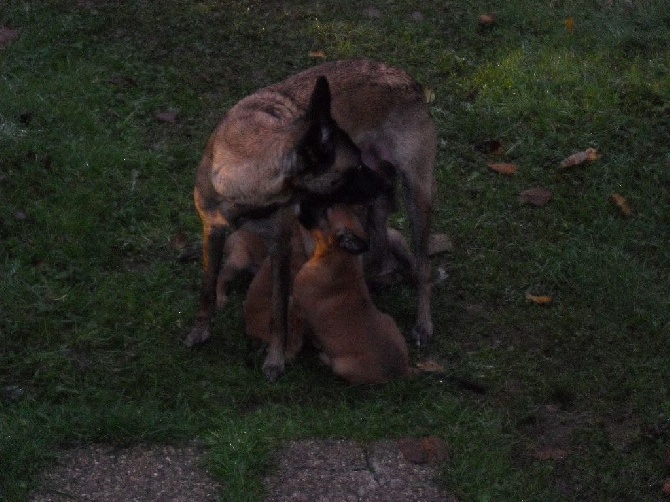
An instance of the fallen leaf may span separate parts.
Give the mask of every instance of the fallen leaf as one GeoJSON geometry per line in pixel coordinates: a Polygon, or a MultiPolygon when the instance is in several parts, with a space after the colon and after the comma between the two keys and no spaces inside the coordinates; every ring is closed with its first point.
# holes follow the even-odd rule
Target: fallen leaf
{"type": "Polygon", "coordinates": [[[186,235],[180,231],[174,234],[170,240],[170,245],[173,249],[178,250],[183,250],[187,244],[187,240],[186,235]]]}
{"type": "Polygon", "coordinates": [[[178,116],[177,112],[171,111],[167,111],[163,112],[159,112],[155,114],[155,118],[160,121],[162,122],[171,123],[176,123],[177,117],[178,116]]]}
{"type": "Polygon", "coordinates": [[[619,209],[622,215],[629,218],[632,214],[632,210],[629,205],[626,198],[620,194],[614,193],[611,197],[613,202],[619,209]]]}
{"type": "Polygon", "coordinates": [[[479,142],[474,146],[475,150],[485,154],[496,155],[501,155],[504,151],[502,144],[499,140],[493,139],[486,139],[479,142]]]}
{"type": "Polygon", "coordinates": [[[442,233],[438,234],[431,234],[430,236],[428,250],[429,256],[433,256],[440,253],[445,252],[449,252],[453,251],[453,243],[447,234],[442,233]]]}
{"type": "Polygon", "coordinates": [[[398,440],[398,447],[403,456],[408,462],[416,464],[435,463],[442,462],[448,458],[448,450],[446,444],[443,439],[436,436],[429,436],[421,438],[407,437],[398,440]]]}
{"type": "Polygon", "coordinates": [[[479,26],[483,28],[488,28],[492,27],[496,24],[497,20],[496,16],[493,12],[488,14],[484,14],[479,16],[478,21],[479,26]]]}
{"type": "Polygon", "coordinates": [[[375,7],[370,6],[363,11],[364,15],[365,15],[370,18],[375,19],[380,19],[384,16],[383,15],[382,11],[375,7]]]}
{"type": "Polygon", "coordinates": [[[427,463],[428,457],[422,446],[420,439],[409,437],[398,439],[398,447],[404,458],[410,463],[421,464],[427,463]]]}
{"type": "Polygon", "coordinates": [[[516,164],[506,163],[489,163],[488,165],[489,169],[500,174],[509,175],[513,175],[518,171],[518,167],[516,164]]]}
{"type": "Polygon", "coordinates": [[[548,295],[533,295],[527,292],[526,296],[526,300],[539,305],[548,305],[552,303],[553,301],[553,297],[548,295]]]}
{"type": "Polygon", "coordinates": [[[18,39],[19,35],[19,30],[10,28],[3,25],[0,29],[0,48],[5,48],[18,39]]]}
{"type": "Polygon", "coordinates": [[[570,33],[574,33],[575,29],[575,23],[574,18],[570,17],[569,17],[564,22],[566,30],[570,33]]]}
{"type": "Polygon", "coordinates": [[[546,449],[539,450],[533,453],[533,457],[538,460],[546,461],[547,460],[561,460],[565,459],[568,455],[568,451],[564,449],[560,448],[544,448],[546,449]]]}
{"type": "Polygon", "coordinates": [[[579,165],[586,162],[592,162],[599,159],[601,156],[595,148],[589,148],[584,151],[575,153],[571,155],[562,161],[560,165],[561,168],[566,168],[574,166],[579,165]]]}
{"type": "Polygon", "coordinates": [[[126,89],[127,88],[137,87],[137,82],[133,78],[122,75],[113,75],[109,80],[110,83],[115,86],[126,89]]]}
{"type": "Polygon", "coordinates": [[[318,59],[326,59],[326,53],[322,50],[318,50],[314,51],[310,51],[308,54],[308,57],[318,59]]]}
{"type": "Polygon", "coordinates": [[[415,22],[421,22],[425,19],[424,18],[423,14],[419,11],[415,11],[410,14],[410,20],[414,21],[415,22]]]}
{"type": "Polygon", "coordinates": [[[544,187],[535,187],[522,191],[519,195],[519,201],[522,203],[527,203],[537,207],[541,207],[547,204],[550,200],[552,196],[552,192],[544,187]]]}
{"type": "Polygon", "coordinates": [[[441,265],[436,268],[435,278],[433,282],[434,285],[438,285],[442,283],[448,279],[449,275],[446,268],[442,265],[441,265]]]}
{"type": "Polygon", "coordinates": [[[429,436],[422,438],[421,443],[422,447],[428,458],[428,463],[436,463],[445,461],[448,457],[448,451],[446,443],[442,438],[435,436],[429,436]]]}
{"type": "Polygon", "coordinates": [[[428,359],[428,360],[421,362],[416,362],[416,368],[424,372],[429,373],[440,373],[445,371],[445,368],[441,365],[433,360],[428,359]]]}
{"type": "Polygon", "coordinates": [[[425,87],[424,92],[425,102],[429,104],[433,103],[435,101],[436,97],[435,93],[432,89],[426,88],[425,87]]]}

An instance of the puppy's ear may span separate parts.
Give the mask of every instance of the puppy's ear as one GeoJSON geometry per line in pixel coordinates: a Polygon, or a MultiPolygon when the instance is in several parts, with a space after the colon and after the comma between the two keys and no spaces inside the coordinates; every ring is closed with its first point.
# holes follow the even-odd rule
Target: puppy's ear
{"type": "Polygon", "coordinates": [[[360,254],[367,251],[369,247],[367,242],[348,229],[343,229],[337,233],[337,243],[340,248],[351,254],[360,254]]]}
{"type": "Polygon", "coordinates": [[[303,169],[327,169],[333,161],[335,149],[334,137],[336,126],[335,122],[331,115],[331,95],[328,81],[324,76],[320,76],[316,82],[305,116],[308,127],[306,132],[299,144],[297,150],[302,162],[303,169]]]}

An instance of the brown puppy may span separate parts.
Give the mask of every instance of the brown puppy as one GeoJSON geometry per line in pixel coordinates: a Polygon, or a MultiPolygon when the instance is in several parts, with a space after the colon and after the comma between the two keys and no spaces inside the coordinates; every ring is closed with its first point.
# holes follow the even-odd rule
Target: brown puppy
{"type": "MultiPolygon", "coordinates": [[[[272,277],[273,338],[264,366],[265,375],[273,381],[284,371],[283,346],[286,339],[288,298],[290,293],[289,254],[293,213],[289,207],[312,195],[329,196],[334,203],[353,190],[365,190],[374,195],[374,178],[366,165],[375,168],[381,161],[392,165],[402,180],[415,249],[419,294],[417,323],[414,332],[418,343],[426,343],[433,332],[430,310],[430,266],[427,252],[434,185],[433,170],[436,146],[436,134],[421,87],[403,71],[371,61],[345,61],[325,64],[305,71],[282,82],[261,90],[242,100],[229,111],[211,136],[198,169],[194,194],[195,204],[203,224],[203,284],[195,324],[185,340],[188,346],[204,342],[210,335],[210,322],[216,302],[216,288],[227,228],[246,224],[264,240],[271,258],[272,277]]],[[[386,203],[370,213],[366,226],[371,242],[371,264],[379,263],[387,249],[386,203]]]]}
{"type": "Polygon", "coordinates": [[[363,228],[350,209],[342,205],[336,205],[326,209],[324,214],[311,218],[313,227],[309,232],[316,243],[314,253],[295,276],[291,313],[294,328],[312,335],[322,349],[322,360],[331,367],[334,373],[352,383],[383,383],[409,374],[407,345],[394,320],[388,315],[379,311],[372,302],[365,280],[362,261],[358,255],[367,249],[363,228]]]}

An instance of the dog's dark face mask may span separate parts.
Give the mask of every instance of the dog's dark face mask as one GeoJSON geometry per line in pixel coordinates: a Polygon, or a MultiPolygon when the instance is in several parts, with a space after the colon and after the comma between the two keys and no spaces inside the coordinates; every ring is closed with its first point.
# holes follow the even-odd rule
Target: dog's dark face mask
{"type": "Polygon", "coordinates": [[[339,127],[331,115],[331,98],[329,85],[325,77],[320,77],[317,81],[304,117],[305,130],[296,147],[290,182],[293,188],[300,194],[325,195],[340,189],[352,175],[351,171],[358,170],[364,166],[360,149],[356,146],[346,132],[339,127]]]}

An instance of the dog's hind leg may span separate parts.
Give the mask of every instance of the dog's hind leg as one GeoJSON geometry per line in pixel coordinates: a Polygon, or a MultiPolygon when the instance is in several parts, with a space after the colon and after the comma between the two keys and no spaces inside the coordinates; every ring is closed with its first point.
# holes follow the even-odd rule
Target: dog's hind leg
{"type": "Polygon", "coordinates": [[[436,133],[434,123],[427,117],[418,123],[415,132],[420,130],[420,135],[413,138],[406,138],[412,147],[405,150],[404,154],[397,157],[399,164],[398,169],[401,179],[406,207],[411,226],[411,234],[416,263],[418,298],[417,319],[413,332],[414,339],[419,346],[426,346],[433,335],[433,325],[431,315],[431,266],[429,256],[430,228],[432,211],[436,188],[434,169],[436,150],[436,133]]]}
{"type": "Polygon", "coordinates": [[[410,190],[407,186],[405,192],[406,204],[411,224],[412,239],[416,263],[416,270],[418,294],[417,320],[413,332],[414,338],[418,346],[425,346],[431,339],[433,332],[433,325],[431,315],[431,267],[429,255],[429,247],[432,204],[432,183],[428,183],[431,189],[425,190],[416,185],[410,190]]]}

